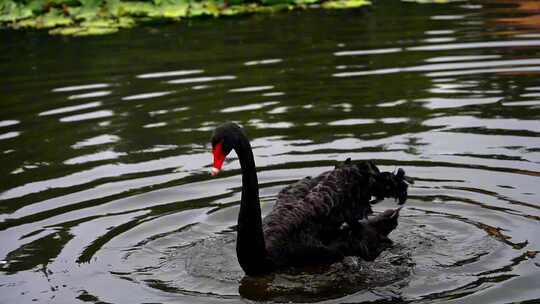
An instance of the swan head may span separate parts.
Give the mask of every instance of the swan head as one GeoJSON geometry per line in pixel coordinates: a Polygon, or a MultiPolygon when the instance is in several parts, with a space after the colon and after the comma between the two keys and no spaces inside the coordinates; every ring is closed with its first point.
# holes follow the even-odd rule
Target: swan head
{"type": "Polygon", "coordinates": [[[216,128],[213,133],[211,140],[213,159],[213,166],[211,170],[211,175],[216,176],[221,170],[224,161],[226,157],[237,145],[240,139],[245,136],[244,132],[240,126],[232,122],[228,122],[221,125],[216,128]]]}

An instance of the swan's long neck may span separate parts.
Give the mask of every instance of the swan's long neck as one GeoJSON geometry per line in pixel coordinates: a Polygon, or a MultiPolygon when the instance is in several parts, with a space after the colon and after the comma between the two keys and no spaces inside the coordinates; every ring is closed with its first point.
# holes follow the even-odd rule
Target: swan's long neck
{"type": "Polygon", "coordinates": [[[243,136],[235,149],[240,162],[242,173],[242,191],[241,202],[238,220],[238,230],[236,250],[238,260],[243,270],[249,275],[261,274],[269,271],[268,259],[262,226],[261,211],[259,199],[259,195],[258,182],[253,154],[248,140],[243,136]]]}

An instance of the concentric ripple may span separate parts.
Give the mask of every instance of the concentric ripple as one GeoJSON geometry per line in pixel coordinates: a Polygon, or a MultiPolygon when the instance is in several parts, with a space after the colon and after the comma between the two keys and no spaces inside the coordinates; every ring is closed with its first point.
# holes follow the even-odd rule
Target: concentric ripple
{"type": "Polygon", "coordinates": [[[150,238],[135,250],[129,252],[123,257],[124,263],[135,264],[144,261],[137,270],[128,275],[130,279],[155,288],[181,293],[231,297],[238,295],[255,300],[291,301],[310,302],[338,298],[354,293],[356,299],[369,300],[375,294],[410,293],[419,298],[451,298],[469,291],[483,277],[483,272],[490,270],[493,263],[498,260],[500,255],[510,254],[511,250],[478,227],[483,225],[453,216],[442,214],[428,215],[410,208],[408,214],[402,217],[399,230],[391,234],[396,244],[373,262],[367,262],[351,257],[330,266],[291,270],[259,278],[246,278],[235,259],[235,234],[229,232],[213,235],[210,231],[202,232],[213,225],[204,221],[173,234],[163,235],[156,239],[150,238]],[[455,286],[451,291],[448,286],[455,286]]]}

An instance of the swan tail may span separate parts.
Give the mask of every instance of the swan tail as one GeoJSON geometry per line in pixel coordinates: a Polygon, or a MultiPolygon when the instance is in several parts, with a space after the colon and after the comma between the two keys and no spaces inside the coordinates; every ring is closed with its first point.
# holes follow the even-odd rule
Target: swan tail
{"type": "Polygon", "coordinates": [[[369,204],[373,204],[377,203],[385,198],[395,198],[400,206],[406,202],[408,194],[408,185],[414,183],[413,179],[405,175],[405,171],[401,168],[398,169],[396,173],[388,172],[381,172],[375,164],[371,161],[367,161],[356,165],[362,173],[368,176],[368,184],[371,194],[375,199],[371,200],[369,204]]]}

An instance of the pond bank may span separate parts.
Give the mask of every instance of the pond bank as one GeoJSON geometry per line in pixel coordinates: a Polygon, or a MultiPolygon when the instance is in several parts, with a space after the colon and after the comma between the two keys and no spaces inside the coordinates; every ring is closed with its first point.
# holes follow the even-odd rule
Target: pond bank
{"type": "Polygon", "coordinates": [[[341,9],[362,7],[370,4],[369,0],[268,0],[254,1],[232,0],[205,0],[201,1],[181,0],[127,1],[115,0],[35,0],[24,3],[8,0],[0,4],[0,25],[16,29],[23,29],[28,28],[48,30],[50,34],[82,36],[114,33],[123,28],[130,28],[140,23],[157,22],[173,22],[182,19],[205,16],[214,17],[258,13],[271,13],[281,11],[319,7],[330,9],[341,9]]]}

